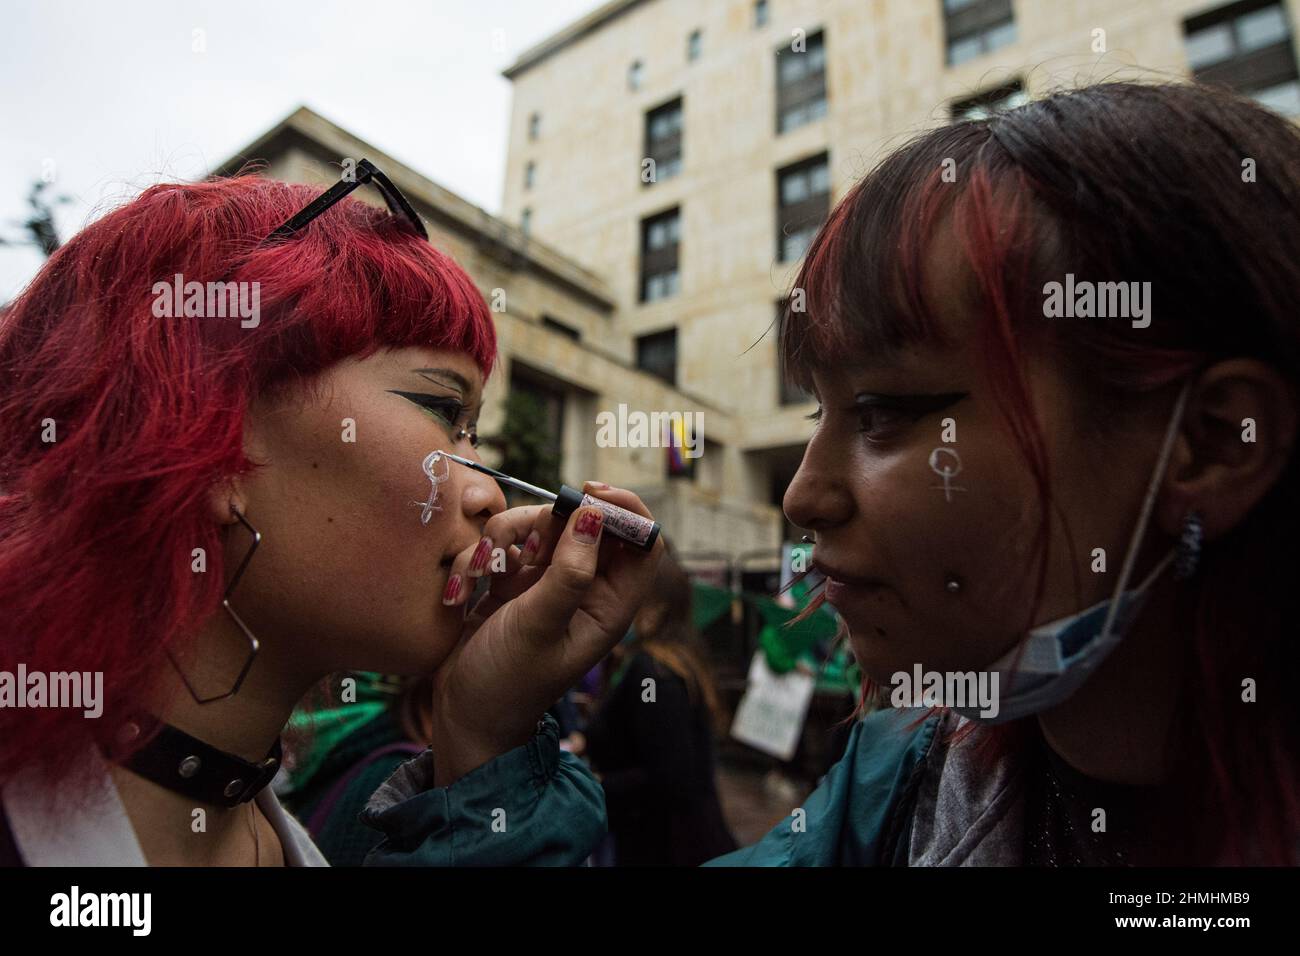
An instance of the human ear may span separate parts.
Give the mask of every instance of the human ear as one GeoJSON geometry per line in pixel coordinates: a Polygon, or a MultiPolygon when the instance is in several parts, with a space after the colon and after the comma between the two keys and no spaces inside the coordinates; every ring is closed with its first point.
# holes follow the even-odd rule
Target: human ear
{"type": "Polygon", "coordinates": [[[1275,368],[1259,360],[1242,358],[1220,361],[1202,373],[1192,386],[1166,478],[1158,518],[1163,531],[1176,537],[1188,511],[1200,513],[1207,541],[1233,530],[1262,501],[1283,474],[1293,452],[1299,412],[1295,387],[1275,368]]]}
{"type": "MultiPolygon", "coordinates": [[[[247,514],[249,495],[248,483],[239,475],[229,475],[214,480],[208,491],[207,507],[210,518],[219,525],[227,525],[237,523],[233,508],[238,510],[240,514],[247,514]]],[[[264,452],[267,442],[264,437],[266,426],[266,416],[270,413],[262,402],[256,402],[249,409],[246,417],[243,440],[245,457],[256,465],[268,461],[264,452]]]]}
{"type": "Polygon", "coordinates": [[[207,507],[209,516],[217,525],[228,525],[237,523],[234,508],[241,514],[247,513],[247,496],[244,491],[242,484],[236,476],[214,481],[208,490],[207,507]]]}

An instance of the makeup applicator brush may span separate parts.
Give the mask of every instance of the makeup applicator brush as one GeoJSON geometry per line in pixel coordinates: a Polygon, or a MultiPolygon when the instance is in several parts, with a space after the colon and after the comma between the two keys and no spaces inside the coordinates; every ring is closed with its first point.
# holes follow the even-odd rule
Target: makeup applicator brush
{"type": "Polygon", "coordinates": [[[590,506],[602,511],[605,518],[604,525],[611,533],[646,551],[651,550],[661,530],[660,524],[640,515],[566,485],[562,485],[558,494],[507,475],[490,467],[447,452],[440,453],[448,459],[494,478],[504,484],[554,503],[552,514],[564,520],[579,507],[590,506]]]}

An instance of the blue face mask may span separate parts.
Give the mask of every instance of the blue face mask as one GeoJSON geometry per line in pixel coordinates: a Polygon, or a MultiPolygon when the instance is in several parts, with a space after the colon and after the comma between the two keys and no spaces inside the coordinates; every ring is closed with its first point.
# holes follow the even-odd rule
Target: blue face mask
{"type": "Polygon", "coordinates": [[[1183,388],[1177,401],[1146,494],[1142,509],[1112,597],[1076,614],[1034,627],[1024,641],[986,669],[997,674],[998,704],[996,716],[981,716],[981,706],[955,707],[955,711],[968,719],[998,724],[1044,711],[1070,697],[1096,670],[1132,626],[1155,580],[1174,562],[1174,551],[1162,559],[1136,588],[1125,590],[1169,459],[1191,383],[1183,388]]]}

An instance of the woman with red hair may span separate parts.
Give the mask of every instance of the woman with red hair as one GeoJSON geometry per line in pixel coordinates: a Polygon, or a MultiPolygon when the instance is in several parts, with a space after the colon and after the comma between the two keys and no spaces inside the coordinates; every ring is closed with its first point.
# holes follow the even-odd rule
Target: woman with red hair
{"type": "MultiPolygon", "coordinates": [[[[412,816],[459,832],[454,862],[491,860],[493,822],[472,812],[476,789],[512,770],[522,785],[494,803],[525,836],[513,844],[516,861],[578,862],[604,826],[600,788],[575,758],[561,753],[546,707],[623,636],[661,553],[601,542],[602,512],[588,505],[559,522],[546,506],[508,509],[494,480],[430,455],[435,449],[474,458],[477,411],[497,350],[490,314],[468,275],[429,243],[419,219],[383,175],[364,162],[355,178],[318,197],[315,189],[248,177],[155,187],[88,227],[58,251],[0,319],[0,665],[21,699],[0,709],[0,859],[30,864],[318,864],[323,859],[266,785],[279,769],[281,729],[304,693],[327,673],[351,669],[434,675],[433,748],[400,769],[371,822],[389,836],[412,816]],[[394,216],[343,195],[368,181],[382,188],[394,216]],[[33,687],[82,687],[94,706],[70,707],[33,687]],[[491,588],[467,614],[475,579],[487,574],[491,588]]],[[[645,516],[645,506],[630,492],[591,483],[591,493],[645,516]]]]}

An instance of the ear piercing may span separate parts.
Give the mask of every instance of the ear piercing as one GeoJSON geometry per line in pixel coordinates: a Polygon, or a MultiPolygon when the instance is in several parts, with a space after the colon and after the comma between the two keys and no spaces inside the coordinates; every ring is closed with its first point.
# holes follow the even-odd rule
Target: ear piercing
{"type": "Polygon", "coordinates": [[[1176,551],[1174,577],[1179,580],[1184,580],[1193,576],[1199,562],[1203,537],[1203,524],[1199,513],[1193,510],[1188,512],[1184,519],[1181,535],[1176,551]]]}
{"type": "Polygon", "coordinates": [[[961,581],[955,574],[949,573],[946,578],[945,587],[948,592],[954,594],[960,592],[962,585],[961,581]]]}
{"type": "Polygon", "coordinates": [[[815,539],[808,535],[802,535],[802,543],[815,543],[815,539]]]}

